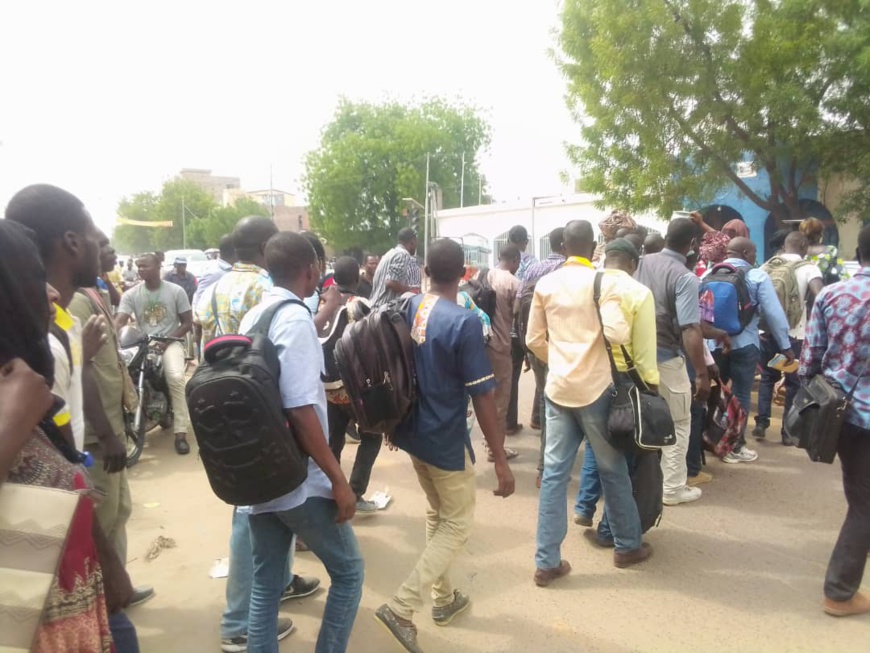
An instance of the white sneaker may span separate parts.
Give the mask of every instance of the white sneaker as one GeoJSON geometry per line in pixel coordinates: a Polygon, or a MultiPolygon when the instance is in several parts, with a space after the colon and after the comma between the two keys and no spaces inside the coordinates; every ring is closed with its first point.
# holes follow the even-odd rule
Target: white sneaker
{"type": "Polygon", "coordinates": [[[683,503],[687,503],[695,501],[701,498],[702,494],[701,488],[693,487],[687,485],[675,491],[671,492],[665,492],[663,495],[663,504],[669,506],[675,506],[683,503]]]}
{"type": "Polygon", "coordinates": [[[722,458],[723,463],[734,464],[752,462],[758,459],[758,453],[745,446],[738,452],[733,451],[722,458]]]}

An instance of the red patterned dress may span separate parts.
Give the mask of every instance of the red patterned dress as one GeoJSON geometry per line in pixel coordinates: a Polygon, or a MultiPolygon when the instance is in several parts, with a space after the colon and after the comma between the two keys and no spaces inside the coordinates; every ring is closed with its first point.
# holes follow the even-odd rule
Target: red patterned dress
{"type": "MultiPolygon", "coordinates": [[[[45,614],[38,630],[32,653],[110,653],[115,650],[109,628],[102,573],[92,532],[94,505],[90,497],[85,496],[80,502],[73,519],[68,539],[49,593],[45,614]]],[[[9,473],[8,482],[71,490],[88,490],[84,472],[63,457],[41,431],[36,431],[19,454],[9,473]]]]}

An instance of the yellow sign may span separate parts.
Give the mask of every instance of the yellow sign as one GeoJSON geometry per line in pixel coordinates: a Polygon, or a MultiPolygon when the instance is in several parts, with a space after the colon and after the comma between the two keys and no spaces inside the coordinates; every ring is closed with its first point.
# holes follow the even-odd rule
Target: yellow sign
{"type": "Polygon", "coordinates": [[[173,225],[173,221],[165,221],[157,222],[136,220],[132,220],[120,217],[117,217],[117,223],[134,226],[158,228],[171,228],[173,225]]]}

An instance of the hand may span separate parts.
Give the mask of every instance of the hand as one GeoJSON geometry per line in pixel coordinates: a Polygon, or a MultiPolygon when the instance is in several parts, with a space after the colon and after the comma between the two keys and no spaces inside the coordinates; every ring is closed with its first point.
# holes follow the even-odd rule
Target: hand
{"type": "Polygon", "coordinates": [[[110,474],[121,472],[125,468],[127,460],[127,455],[126,448],[115,434],[110,434],[99,439],[103,457],[103,470],[110,474]]]}
{"type": "Polygon", "coordinates": [[[523,371],[524,373],[528,372],[531,368],[530,359],[530,357],[527,353],[524,357],[524,364],[523,371]]]}
{"type": "Polygon", "coordinates": [[[168,346],[168,342],[154,342],[150,345],[157,354],[162,355],[166,350],[168,346]]]}
{"type": "Polygon", "coordinates": [[[15,358],[0,369],[0,430],[3,434],[21,438],[22,444],[54,404],[54,399],[44,377],[36,373],[21,358],[15,358]]]}
{"type": "Polygon", "coordinates": [[[794,352],[790,349],[788,349],[783,352],[782,352],[785,357],[788,364],[792,364],[796,359],[794,352]]]}
{"type": "Polygon", "coordinates": [[[493,495],[505,498],[513,494],[515,490],[515,480],[508,464],[506,460],[502,460],[495,463],[495,471],[498,483],[498,488],[493,491],[493,495]]]}
{"type": "Polygon", "coordinates": [[[355,514],[357,498],[347,482],[347,480],[337,485],[333,483],[333,498],[337,505],[338,510],[336,518],[336,523],[343,523],[353,518],[355,514]]]}
{"type": "Polygon", "coordinates": [[[711,391],[710,378],[705,374],[703,375],[698,375],[695,380],[695,389],[694,400],[700,403],[706,403],[711,391]]]}
{"type": "Polygon", "coordinates": [[[106,604],[108,613],[112,614],[127,607],[130,603],[135,592],[129,576],[124,568],[119,564],[111,564],[103,564],[103,579],[106,604]]]}
{"type": "Polygon", "coordinates": [[[731,338],[726,332],[722,331],[721,335],[717,336],[716,341],[722,348],[724,354],[727,355],[731,351],[732,345],[731,338]]]}
{"type": "Polygon", "coordinates": [[[101,315],[99,316],[91,316],[83,327],[82,334],[82,353],[84,362],[90,362],[101,349],[107,341],[108,337],[107,330],[107,323],[105,317],[101,315]]]}
{"type": "Polygon", "coordinates": [[[717,365],[715,363],[707,366],[707,371],[710,378],[711,379],[718,382],[720,381],[720,371],[717,365]]]}
{"type": "Polygon", "coordinates": [[[702,214],[698,211],[692,211],[689,216],[690,218],[695,224],[700,226],[703,222],[703,218],[702,214]]]}
{"type": "Polygon", "coordinates": [[[341,293],[339,290],[337,285],[331,285],[323,293],[320,300],[323,301],[325,307],[332,308],[340,307],[344,301],[341,293]]]}

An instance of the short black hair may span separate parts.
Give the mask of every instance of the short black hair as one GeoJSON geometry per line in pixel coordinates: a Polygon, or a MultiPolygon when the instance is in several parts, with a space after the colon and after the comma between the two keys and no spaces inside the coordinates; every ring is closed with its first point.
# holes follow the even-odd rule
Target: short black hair
{"type": "Polygon", "coordinates": [[[803,250],[807,248],[809,244],[808,237],[799,231],[793,231],[788,233],[785,239],[783,246],[785,248],[799,250],[803,250]]]}
{"type": "Polygon", "coordinates": [[[645,238],[643,244],[644,253],[648,253],[650,254],[659,252],[664,248],[665,242],[663,237],[657,233],[649,233],[645,238]]]}
{"type": "Polygon", "coordinates": [[[675,250],[681,250],[690,246],[698,231],[697,227],[693,221],[687,218],[675,218],[669,223],[665,238],[666,246],[675,250]]]}
{"type": "Polygon", "coordinates": [[[508,241],[517,245],[522,245],[528,242],[528,233],[525,227],[521,225],[515,225],[508,232],[508,241]]]}
{"type": "Polygon", "coordinates": [[[370,253],[371,254],[367,254],[364,258],[364,262],[366,262],[369,260],[367,259],[374,258],[379,259],[380,257],[379,255],[370,253]]]}
{"type": "Polygon", "coordinates": [[[521,259],[521,253],[516,244],[508,243],[501,248],[499,255],[499,260],[506,261],[516,261],[521,259]]]}
{"type": "Polygon", "coordinates": [[[220,239],[218,248],[220,257],[224,260],[235,258],[235,246],[233,237],[229,234],[225,234],[220,239]]]}
{"type": "Polygon", "coordinates": [[[138,267],[139,262],[148,260],[152,262],[156,266],[160,266],[160,259],[157,252],[149,252],[147,253],[143,253],[136,257],[137,268],[138,267]]]}
{"type": "Polygon", "coordinates": [[[566,225],[564,233],[564,238],[566,249],[566,253],[573,256],[590,256],[594,250],[595,244],[595,238],[593,229],[591,223],[586,220],[573,220],[566,225]]]}
{"type": "Polygon", "coordinates": [[[333,277],[336,284],[342,287],[351,287],[358,283],[359,279],[359,264],[353,257],[347,256],[342,256],[337,259],[333,266],[334,273],[333,277]]]}
{"type": "Polygon", "coordinates": [[[310,231],[304,231],[299,233],[308,240],[312,246],[319,261],[324,263],[326,259],[325,249],[323,243],[317,235],[310,231]]]}
{"type": "Polygon", "coordinates": [[[236,257],[243,262],[251,262],[258,257],[263,250],[265,244],[279,229],[269,217],[252,215],[241,219],[235,226],[232,236],[236,257]]]}
{"type": "Polygon", "coordinates": [[[563,247],[564,243],[564,227],[558,227],[549,232],[549,240],[552,253],[553,252],[557,252],[563,247]]]}
{"type": "Polygon", "coordinates": [[[27,227],[34,232],[40,255],[45,263],[49,262],[55,245],[70,231],[84,235],[93,223],[81,200],[67,191],[49,184],[34,184],[26,187],[16,193],[9,202],[4,215],[7,219],[27,227]]]}
{"type": "Polygon", "coordinates": [[[861,264],[865,266],[870,265],[870,225],[866,225],[860,230],[858,237],[858,253],[860,254],[861,264]]]}
{"type": "Polygon", "coordinates": [[[317,256],[310,240],[300,233],[283,231],[275,234],[266,243],[264,253],[266,267],[273,280],[293,280],[302,272],[317,261],[317,256]]]}
{"type": "Polygon", "coordinates": [[[416,232],[411,227],[406,227],[399,230],[397,237],[399,243],[404,244],[408,244],[416,240],[417,236],[416,232]]]}
{"type": "Polygon", "coordinates": [[[465,264],[464,252],[461,246],[453,240],[445,238],[434,241],[429,247],[427,255],[427,269],[429,277],[436,283],[451,283],[462,277],[465,264]]]}
{"type": "Polygon", "coordinates": [[[635,232],[631,232],[622,237],[632,244],[635,248],[639,254],[643,249],[644,240],[642,236],[635,232]]]}

